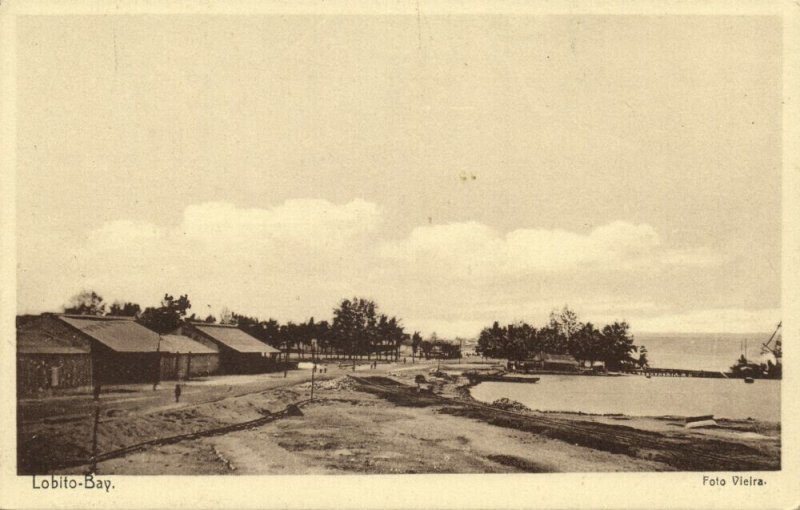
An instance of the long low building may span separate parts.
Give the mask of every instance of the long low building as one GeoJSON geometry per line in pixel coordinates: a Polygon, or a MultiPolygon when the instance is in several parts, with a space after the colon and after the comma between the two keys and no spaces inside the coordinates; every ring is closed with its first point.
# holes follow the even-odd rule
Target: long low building
{"type": "Polygon", "coordinates": [[[187,323],[178,328],[174,333],[188,336],[198,341],[205,342],[212,342],[219,348],[220,358],[220,371],[227,374],[246,373],[256,373],[272,371],[279,368],[280,351],[253,337],[237,327],[232,325],[226,325],[202,323],[187,323]]]}
{"type": "Polygon", "coordinates": [[[128,318],[117,318],[71,315],[61,315],[56,318],[88,338],[92,346],[95,380],[103,384],[149,382],[159,379],[157,351],[160,335],[128,318]]]}
{"type": "Polygon", "coordinates": [[[161,335],[161,342],[159,347],[161,366],[161,375],[163,379],[184,379],[190,376],[206,376],[218,372],[220,359],[218,347],[212,342],[208,342],[201,339],[194,339],[181,335],[161,335]]]}
{"type": "Polygon", "coordinates": [[[189,375],[208,375],[216,372],[219,366],[219,348],[212,342],[172,335],[162,336],[126,317],[105,317],[57,314],[44,314],[19,326],[17,333],[17,376],[18,392],[24,394],[55,388],[126,383],[156,382],[163,379],[183,378],[189,375]]]}

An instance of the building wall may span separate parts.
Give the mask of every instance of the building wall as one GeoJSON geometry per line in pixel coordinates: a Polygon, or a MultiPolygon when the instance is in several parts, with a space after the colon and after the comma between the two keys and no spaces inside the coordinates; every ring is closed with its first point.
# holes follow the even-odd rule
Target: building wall
{"type": "Polygon", "coordinates": [[[93,349],[93,354],[95,362],[94,366],[97,378],[101,384],[154,383],[159,376],[157,370],[159,369],[157,352],[139,353],[120,353],[112,351],[98,342],[94,342],[93,349]]]}
{"type": "MultiPolygon", "coordinates": [[[[214,374],[219,371],[220,362],[220,358],[218,354],[192,354],[189,369],[190,376],[205,376],[214,374]]],[[[189,364],[188,356],[186,356],[187,364],[189,364]]]]}
{"type": "Polygon", "coordinates": [[[17,352],[16,373],[17,393],[21,395],[33,395],[45,390],[61,388],[72,388],[92,385],[92,366],[90,350],[92,344],[87,338],[52,316],[45,315],[27,319],[18,328],[18,332],[28,332],[43,339],[43,347],[53,347],[56,343],[51,344],[46,338],[53,337],[65,344],[88,352],[82,353],[17,352]]]}
{"type": "Polygon", "coordinates": [[[576,363],[570,363],[545,361],[543,364],[543,368],[549,370],[571,372],[578,371],[580,366],[576,363]]]}
{"type": "Polygon", "coordinates": [[[32,395],[46,390],[60,388],[72,388],[92,385],[92,363],[90,354],[21,354],[17,355],[17,393],[23,395],[32,395]]]}
{"type": "Polygon", "coordinates": [[[220,372],[228,374],[243,374],[264,373],[278,370],[278,362],[273,356],[263,356],[259,353],[241,353],[227,349],[221,350],[220,363],[220,372]]]}
{"type": "Polygon", "coordinates": [[[182,379],[186,377],[187,371],[192,377],[213,375],[219,371],[219,354],[191,354],[191,359],[188,353],[161,353],[161,378],[164,380],[171,380],[182,379]]]}

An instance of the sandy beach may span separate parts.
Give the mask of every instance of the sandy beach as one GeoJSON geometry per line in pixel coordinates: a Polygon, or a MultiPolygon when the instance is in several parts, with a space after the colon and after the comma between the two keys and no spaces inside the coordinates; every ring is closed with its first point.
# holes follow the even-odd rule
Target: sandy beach
{"type": "MultiPolygon", "coordinates": [[[[685,429],[681,418],[585,415],[576,413],[546,413],[484,405],[470,399],[463,377],[434,378],[435,364],[402,364],[360,365],[357,370],[332,364],[316,383],[312,402],[309,370],[255,377],[245,376],[189,382],[183,403],[170,402],[170,389],[103,395],[98,430],[98,474],[239,474],[464,473],[714,470],[780,470],[780,425],[756,420],[721,420],[715,428],[685,429]],[[420,373],[433,382],[433,391],[418,391],[413,379],[420,373]],[[295,417],[281,411],[298,402],[300,411],[295,417]]],[[[89,470],[93,418],[91,398],[77,395],[48,399],[60,402],[59,415],[43,416],[41,401],[20,402],[20,473],[78,474],[89,470]]]]}

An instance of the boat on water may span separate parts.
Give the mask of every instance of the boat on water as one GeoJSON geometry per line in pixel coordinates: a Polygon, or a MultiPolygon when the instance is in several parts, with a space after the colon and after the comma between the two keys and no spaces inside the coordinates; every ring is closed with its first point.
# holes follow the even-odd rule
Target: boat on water
{"type": "Polygon", "coordinates": [[[700,416],[687,417],[685,420],[685,428],[715,427],[719,425],[715,422],[714,415],[702,415],[700,416]]]}

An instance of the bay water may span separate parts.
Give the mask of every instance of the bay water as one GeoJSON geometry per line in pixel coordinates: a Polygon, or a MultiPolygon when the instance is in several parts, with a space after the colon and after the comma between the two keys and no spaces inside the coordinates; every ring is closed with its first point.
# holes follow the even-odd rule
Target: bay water
{"type": "Polygon", "coordinates": [[[775,360],[771,355],[762,353],[761,346],[769,340],[771,333],[761,333],[642,333],[634,334],[634,344],[647,346],[649,363],[652,367],[721,371],[727,371],[743,353],[748,359],[757,363],[766,362],[767,359],[775,360]]]}
{"type": "Polygon", "coordinates": [[[750,418],[774,422],[780,422],[780,380],[757,380],[752,384],[745,384],[742,379],[723,379],[676,377],[646,377],[638,375],[627,375],[614,377],[561,375],[541,375],[539,383],[521,383],[487,382],[481,383],[471,389],[471,395],[479,401],[490,403],[501,398],[508,398],[519,402],[534,410],[580,412],[595,414],[622,414],[632,416],[695,416],[712,414],[717,418],[744,419],[750,418]]]}

